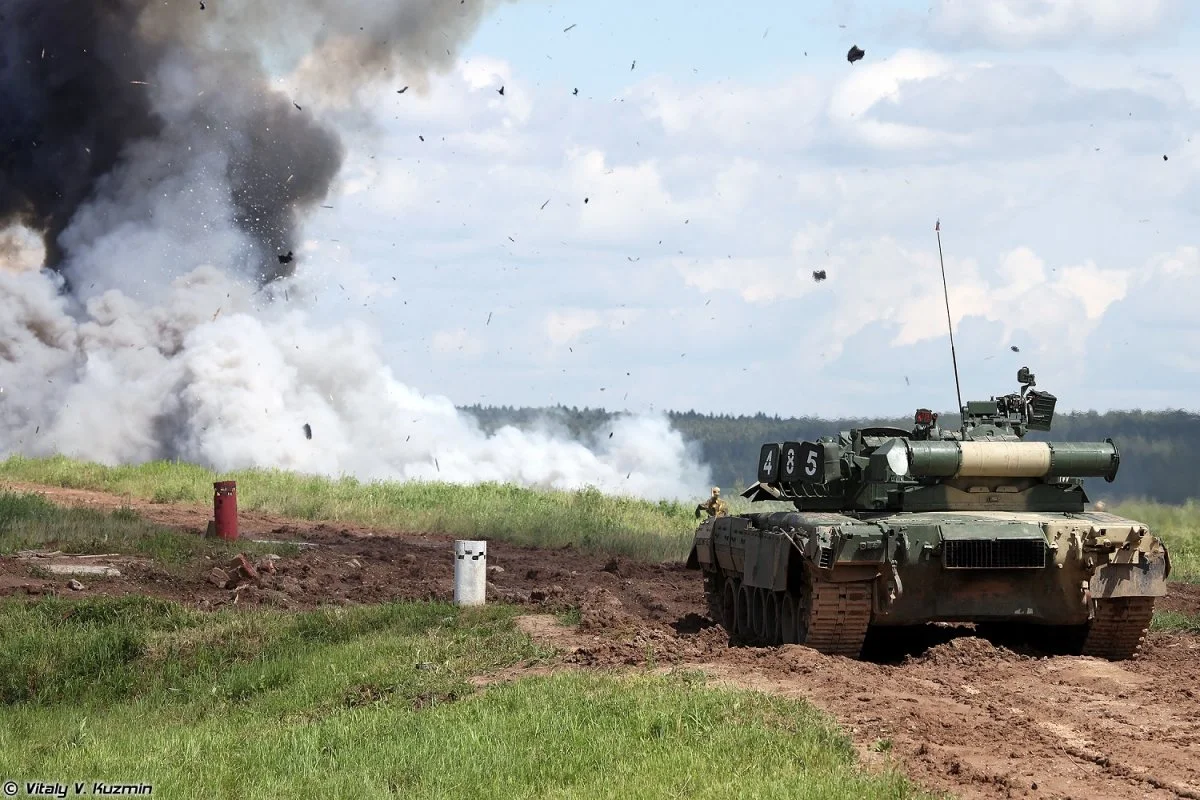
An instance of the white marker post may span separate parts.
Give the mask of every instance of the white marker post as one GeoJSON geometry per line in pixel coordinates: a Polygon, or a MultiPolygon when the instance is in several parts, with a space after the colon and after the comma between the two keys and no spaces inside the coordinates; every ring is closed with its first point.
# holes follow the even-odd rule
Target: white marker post
{"type": "Polygon", "coordinates": [[[455,545],[455,582],[454,601],[456,605],[485,605],[486,589],[487,567],[486,541],[456,540],[455,545]]]}

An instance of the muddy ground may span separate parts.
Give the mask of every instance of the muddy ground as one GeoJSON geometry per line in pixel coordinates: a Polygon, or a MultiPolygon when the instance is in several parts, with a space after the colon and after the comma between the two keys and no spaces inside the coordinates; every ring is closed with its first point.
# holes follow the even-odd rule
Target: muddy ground
{"type": "MultiPolygon", "coordinates": [[[[530,613],[521,623],[534,637],[562,648],[561,668],[600,669],[639,667],[703,669],[723,683],[805,698],[840,719],[870,764],[896,763],[922,785],[970,798],[1023,797],[1066,798],[1200,798],[1200,636],[1152,633],[1140,658],[1122,663],[1009,650],[975,637],[969,627],[927,627],[898,642],[869,641],[871,661],[829,657],[800,646],[757,648],[733,646],[706,615],[698,575],[677,564],[652,565],[582,554],[573,549],[539,550],[489,542],[489,597],[529,605],[530,613]],[[577,628],[560,625],[552,612],[580,607],[582,622],[577,628]]],[[[330,603],[370,603],[398,599],[451,599],[453,591],[453,539],[242,513],[243,537],[314,544],[275,561],[254,580],[217,561],[168,570],[147,560],[117,557],[76,562],[118,569],[120,577],[77,576],[84,589],[67,589],[67,576],[47,573],[47,566],[62,559],[0,558],[0,595],[60,593],[78,596],[135,593],[174,599],[205,609],[231,604],[307,608],[330,603]]],[[[98,493],[7,484],[16,488],[41,491],[57,503],[109,508],[129,503],[146,519],[200,534],[212,512],[208,506],[158,505],[98,493]]],[[[1200,587],[1175,583],[1159,608],[1200,614],[1200,587]]]]}

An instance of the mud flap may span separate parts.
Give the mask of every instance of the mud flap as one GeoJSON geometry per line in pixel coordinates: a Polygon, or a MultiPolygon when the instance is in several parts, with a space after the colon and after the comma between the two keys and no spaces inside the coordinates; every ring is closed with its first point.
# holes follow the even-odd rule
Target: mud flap
{"type": "Polygon", "coordinates": [[[1159,597],[1167,595],[1167,584],[1168,562],[1164,554],[1155,554],[1138,560],[1143,563],[1118,564],[1114,562],[1100,567],[1090,581],[1090,593],[1093,598],[1151,597],[1159,597]]]}

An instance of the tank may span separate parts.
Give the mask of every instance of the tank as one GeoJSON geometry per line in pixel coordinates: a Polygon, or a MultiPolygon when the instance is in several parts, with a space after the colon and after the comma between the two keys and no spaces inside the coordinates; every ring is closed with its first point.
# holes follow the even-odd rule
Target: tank
{"type": "Polygon", "coordinates": [[[803,644],[825,653],[859,658],[868,632],[937,622],[963,623],[1051,643],[1057,651],[1120,660],[1136,656],[1151,621],[1155,599],[1166,594],[1170,564],[1167,549],[1145,524],[1092,508],[1082,482],[1086,478],[1116,479],[1121,457],[1114,442],[1024,441],[1028,431],[1050,431],[1057,398],[1035,388],[1035,378],[1025,366],[1018,371],[1019,392],[963,405],[961,429],[942,429],[931,409],[917,409],[912,429],[867,426],[817,440],[763,444],[755,483],[741,494],[751,501],[789,501],[795,509],[706,518],[696,532],[686,566],[702,573],[710,614],[739,642],[762,645],[803,644]]]}

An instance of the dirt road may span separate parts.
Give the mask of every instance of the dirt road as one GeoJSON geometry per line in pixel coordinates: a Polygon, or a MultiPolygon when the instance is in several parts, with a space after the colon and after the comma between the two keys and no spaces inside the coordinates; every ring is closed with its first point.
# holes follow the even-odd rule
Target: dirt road
{"type": "MultiPolygon", "coordinates": [[[[920,784],[970,798],[1200,798],[1200,636],[1152,633],[1141,658],[1123,663],[1010,651],[973,636],[968,628],[930,627],[907,641],[874,648],[873,662],[830,657],[799,646],[768,648],[730,647],[724,633],[705,616],[698,575],[675,564],[649,565],[582,554],[570,548],[547,551],[489,543],[489,596],[530,606],[522,623],[533,636],[563,648],[562,668],[589,669],[641,666],[702,668],[720,682],[805,698],[836,716],[851,733],[868,763],[896,762],[920,784]],[[549,612],[577,606],[583,620],[577,628],[561,626],[549,612]]],[[[117,578],[88,578],[81,593],[65,590],[63,577],[36,577],[28,561],[0,557],[0,594],[149,594],[211,609],[232,602],[302,608],[333,602],[377,602],[398,599],[451,599],[454,584],[451,538],[403,535],[380,529],[310,523],[258,514],[242,514],[241,527],[246,538],[299,541],[315,545],[276,562],[276,573],[237,593],[208,582],[209,563],[171,572],[146,560],[109,559],[123,573],[117,578]]],[[[202,506],[159,505],[130,501],[146,519],[200,534],[212,510],[202,506]]],[[[101,493],[17,486],[43,492],[54,502],[108,508],[127,501],[101,493]]],[[[1175,585],[1160,607],[1200,614],[1200,587],[1175,585]]]]}

